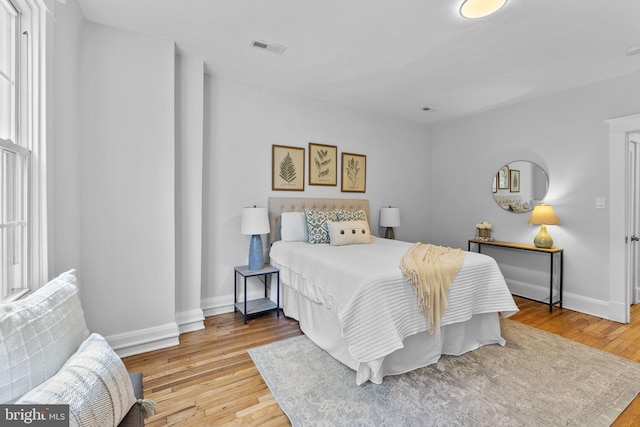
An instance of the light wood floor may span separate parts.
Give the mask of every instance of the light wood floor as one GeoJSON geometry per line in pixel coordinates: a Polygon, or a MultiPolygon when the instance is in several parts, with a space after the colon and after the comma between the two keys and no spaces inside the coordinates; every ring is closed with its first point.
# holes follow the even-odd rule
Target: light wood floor
{"type": "MultiPolygon", "coordinates": [[[[286,426],[290,424],[266,386],[246,350],[250,348],[301,334],[297,322],[283,316],[277,317],[274,312],[250,319],[245,326],[239,313],[231,313],[206,318],[204,330],[182,334],[179,346],[124,358],[128,370],[144,372],[145,396],[158,402],[156,415],[147,421],[147,426],[286,426]]],[[[553,313],[548,313],[548,306],[524,299],[515,298],[521,311],[510,318],[520,322],[623,357],[640,362],[640,305],[632,307],[632,324],[624,325],[564,309],[554,309],[553,313]]],[[[613,426],[640,426],[640,396],[636,398],[613,426]]]]}

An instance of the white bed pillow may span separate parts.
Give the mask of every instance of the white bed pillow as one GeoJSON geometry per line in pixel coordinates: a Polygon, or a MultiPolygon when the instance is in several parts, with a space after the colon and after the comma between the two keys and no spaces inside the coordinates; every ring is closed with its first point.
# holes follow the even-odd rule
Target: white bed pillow
{"type": "Polygon", "coordinates": [[[336,222],[332,221],[327,222],[330,238],[330,244],[336,246],[355,244],[367,244],[371,243],[371,237],[368,222],[361,220],[356,221],[340,221],[336,222]]]}
{"type": "Polygon", "coordinates": [[[0,304],[0,403],[11,403],[29,390],[38,385],[56,373],[89,335],[78,294],[77,281],[74,269],[62,274],[26,297],[6,304],[0,304]]]}
{"type": "Polygon", "coordinates": [[[69,404],[69,426],[117,426],[136,401],[131,380],[124,364],[101,335],[92,333],[80,346],[58,373],[37,387],[29,391],[18,400],[16,404],[69,404]]]}
{"type": "Polygon", "coordinates": [[[283,241],[294,242],[308,242],[308,237],[307,224],[306,217],[304,212],[283,212],[281,215],[281,238],[283,241]]]}

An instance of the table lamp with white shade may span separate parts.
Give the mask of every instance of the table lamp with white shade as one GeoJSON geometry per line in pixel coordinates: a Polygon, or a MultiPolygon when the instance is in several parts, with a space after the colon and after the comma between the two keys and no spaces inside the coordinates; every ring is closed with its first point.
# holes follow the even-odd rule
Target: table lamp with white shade
{"type": "Polygon", "coordinates": [[[381,208],[380,215],[379,226],[386,227],[385,238],[390,239],[395,239],[393,227],[397,227],[400,226],[400,213],[399,208],[390,206],[381,208]]]}
{"type": "Polygon", "coordinates": [[[540,229],[534,240],[534,245],[539,248],[543,248],[548,249],[553,247],[553,240],[547,230],[546,225],[553,225],[560,224],[560,220],[556,215],[551,205],[547,205],[541,202],[539,205],[535,206],[530,216],[528,223],[535,225],[541,225],[540,229]]]}
{"type": "Polygon", "coordinates": [[[252,235],[250,244],[248,270],[258,270],[264,268],[264,255],[261,237],[261,234],[266,234],[270,232],[268,213],[266,208],[253,206],[255,207],[251,207],[243,208],[242,215],[241,230],[241,234],[252,235]]]}

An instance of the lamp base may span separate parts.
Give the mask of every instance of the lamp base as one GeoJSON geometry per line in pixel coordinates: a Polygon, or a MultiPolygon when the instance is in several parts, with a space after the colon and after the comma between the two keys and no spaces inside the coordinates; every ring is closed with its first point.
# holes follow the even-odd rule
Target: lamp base
{"type": "Polygon", "coordinates": [[[538,233],[534,239],[534,245],[539,248],[550,249],[553,245],[553,239],[547,231],[546,226],[542,224],[538,233]]]}
{"type": "Polygon", "coordinates": [[[394,231],[393,227],[388,227],[386,228],[385,237],[387,239],[395,239],[394,232],[394,231]]]}
{"type": "Polygon", "coordinates": [[[252,235],[250,243],[248,270],[261,270],[264,266],[264,256],[262,243],[260,235],[252,235]]]}

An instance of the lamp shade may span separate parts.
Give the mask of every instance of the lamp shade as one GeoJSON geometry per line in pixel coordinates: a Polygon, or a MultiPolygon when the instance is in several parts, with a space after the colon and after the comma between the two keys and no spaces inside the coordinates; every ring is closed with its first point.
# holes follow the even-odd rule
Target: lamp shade
{"type": "Polygon", "coordinates": [[[266,234],[270,232],[268,213],[266,208],[258,207],[251,207],[243,208],[241,226],[241,234],[250,235],[255,235],[266,234]]]}
{"type": "Polygon", "coordinates": [[[380,212],[380,216],[379,225],[383,227],[396,227],[400,226],[400,212],[399,208],[390,206],[381,208],[380,212]]]}
{"type": "Polygon", "coordinates": [[[535,225],[553,225],[560,224],[560,220],[556,215],[551,205],[547,205],[542,203],[536,206],[535,206],[530,216],[528,223],[535,225]]]}

